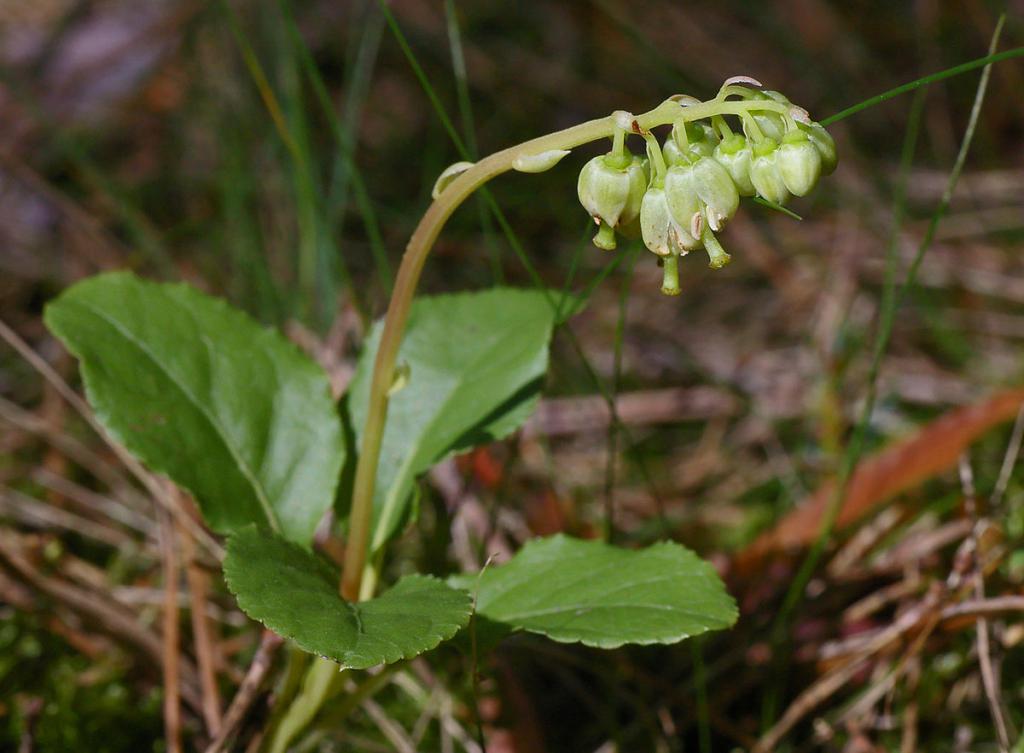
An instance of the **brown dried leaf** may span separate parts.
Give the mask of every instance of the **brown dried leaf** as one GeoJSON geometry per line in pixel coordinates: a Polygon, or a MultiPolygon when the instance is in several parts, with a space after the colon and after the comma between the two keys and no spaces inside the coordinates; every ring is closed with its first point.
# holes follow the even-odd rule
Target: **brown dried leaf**
{"type": "MultiPolygon", "coordinates": [[[[911,436],[861,461],[854,472],[836,522],[836,531],[852,524],[883,502],[953,467],[964,450],[994,426],[1014,418],[1024,401],[1024,387],[1001,392],[982,403],[953,410],[924,426],[911,436]]],[[[834,480],[826,483],[768,531],[755,540],[737,559],[737,569],[748,573],[769,553],[804,547],[815,540],[819,532],[823,515],[834,491],[834,480]]]]}

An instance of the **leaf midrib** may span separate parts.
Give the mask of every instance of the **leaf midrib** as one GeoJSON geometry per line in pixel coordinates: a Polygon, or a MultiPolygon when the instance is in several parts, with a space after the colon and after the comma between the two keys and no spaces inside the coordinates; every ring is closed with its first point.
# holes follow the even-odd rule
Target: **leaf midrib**
{"type": "Polygon", "coordinates": [[[280,523],[261,485],[249,465],[239,454],[229,440],[223,427],[190,390],[177,379],[146,346],[144,342],[138,339],[118,321],[112,318],[100,309],[93,307],[88,301],[78,300],[77,304],[105,322],[139,350],[167,379],[208,422],[223,445],[238,467],[242,475],[249,483],[272,529],[276,532],[280,532],[280,523]]]}

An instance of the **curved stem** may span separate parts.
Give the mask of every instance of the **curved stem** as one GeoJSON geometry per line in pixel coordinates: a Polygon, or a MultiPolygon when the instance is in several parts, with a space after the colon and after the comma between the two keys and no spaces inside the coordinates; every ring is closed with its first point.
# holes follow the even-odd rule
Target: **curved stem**
{"type": "Polygon", "coordinates": [[[689,147],[689,136],[685,127],[687,120],[680,118],[674,125],[672,131],[672,137],[681,151],[685,153],[689,147]]]}
{"type": "MultiPolygon", "coordinates": [[[[355,478],[348,539],[340,587],[342,597],[352,602],[369,596],[369,589],[361,589],[368,548],[377,469],[387,413],[388,393],[393,381],[396,359],[416,287],[427,257],[443,226],[454,211],[482,184],[511,169],[517,157],[533,155],[553,150],[570,149],[595,140],[614,136],[617,124],[615,116],[611,115],[531,140],[496,153],[480,161],[457,177],[430,206],[414,232],[403,256],[388,308],[375,363],[355,478]]],[[[751,109],[782,111],[783,105],[765,101],[709,101],[687,106],[669,100],[650,111],[634,118],[634,132],[640,133],[668,123],[693,121],[721,114],[741,115],[751,109]]]]}
{"type": "Polygon", "coordinates": [[[615,156],[620,158],[625,156],[625,141],[626,131],[620,128],[616,128],[613,137],[613,144],[611,152],[615,156]]]}
{"type": "Polygon", "coordinates": [[[734,134],[726,121],[722,116],[713,116],[712,121],[713,125],[718,129],[720,137],[723,140],[734,134]]]}
{"type": "Polygon", "coordinates": [[[654,185],[662,186],[666,175],[667,169],[661,147],[654,135],[649,130],[642,134],[647,146],[647,151],[650,161],[654,185]]]}
{"type": "Polygon", "coordinates": [[[722,87],[716,97],[716,101],[726,101],[729,96],[737,96],[744,100],[748,100],[756,94],[756,90],[749,88],[746,86],[734,84],[722,87]]]}
{"type": "Polygon", "coordinates": [[[748,113],[743,113],[741,117],[744,131],[756,144],[766,140],[760,128],[752,116],[748,113]]]}

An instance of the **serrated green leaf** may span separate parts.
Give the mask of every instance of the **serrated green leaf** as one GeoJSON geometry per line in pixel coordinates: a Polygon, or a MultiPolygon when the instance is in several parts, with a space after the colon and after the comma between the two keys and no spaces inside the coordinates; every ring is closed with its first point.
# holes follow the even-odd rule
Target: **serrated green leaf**
{"type": "MultiPolygon", "coordinates": [[[[408,383],[391,397],[376,483],[374,504],[375,520],[370,549],[376,550],[388,540],[407,518],[414,479],[452,452],[506,436],[520,426],[534,409],[548,361],[548,349],[555,315],[543,292],[497,288],[482,292],[419,298],[413,304],[397,362],[409,366],[408,383]]],[[[371,377],[382,328],[379,322],[373,329],[357,367],[349,397],[353,426],[360,439],[364,424],[371,377]]]]}
{"type": "Polygon", "coordinates": [[[363,669],[417,656],[456,634],[469,620],[472,604],[468,594],[430,576],[408,575],[378,598],[358,603],[345,602],[338,593],[339,573],[323,559],[271,533],[248,527],[230,535],[223,567],[227,584],[244,612],[305,650],[329,658],[351,669],[363,669]]]}
{"type": "Polygon", "coordinates": [[[118,272],[92,277],[75,285],[46,307],[45,323],[80,361],[87,397],[102,425],[124,446],[153,469],[165,474],[194,495],[206,521],[214,530],[225,533],[254,522],[276,529],[291,540],[307,545],[318,522],[332,501],[344,454],[341,427],[324,372],[289,341],[221,301],[182,284],[160,284],[141,280],[128,273],[118,272]]]}
{"type": "Polygon", "coordinates": [[[580,642],[590,647],[613,648],[626,644],[670,644],[708,631],[728,628],[738,619],[737,607],[712,566],[675,542],[662,542],[641,550],[626,550],[600,542],[575,539],[560,534],[553,537],[530,541],[506,564],[488,568],[480,575],[467,574],[450,579],[450,583],[475,593],[478,615],[513,628],[541,634],[562,642],[580,642]]]}

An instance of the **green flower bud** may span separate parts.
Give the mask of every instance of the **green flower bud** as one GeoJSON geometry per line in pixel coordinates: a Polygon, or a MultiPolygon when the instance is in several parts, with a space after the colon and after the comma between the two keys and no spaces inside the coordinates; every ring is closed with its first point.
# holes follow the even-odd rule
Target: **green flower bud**
{"type": "MultiPolygon", "coordinates": [[[[720,140],[714,128],[707,122],[700,121],[698,122],[688,122],[684,125],[689,146],[691,152],[705,156],[710,156],[720,140]]],[[[675,133],[675,127],[672,132],[675,133]]]]}
{"type": "Polygon", "coordinates": [[[669,138],[665,142],[663,149],[666,161],[670,166],[691,163],[703,156],[710,156],[719,141],[718,137],[711,125],[701,122],[688,122],[684,124],[674,126],[669,138]],[[686,137],[685,142],[680,132],[680,127],[685,128],[686,137]]]}
{"type": "Polygon", "coordinates": [[[708,226],[717,232],[737,211],[739,203],[739,195],[735,184],[726,169],[711,157],[703,157],[694,164],[692,170],[694,186],[698,197],[702,204],[703,214],[708,226]]]}
{"type": "Polygon", "coordinates": [[[725,139],[715,148],[713,156],[726,170],[732,179],[740,196],[753,196],[755,192],[749,173],[752,156],[752,150],[745,138],[739,134],[733,134],[725,139]]]}
{"type": "Polygon", "coordinates": [[[797,129],[787,133],[776,154],[776,163],[778,171],[787,189],[796,196],[804,196],[812,190],[821,174],[822,161],[819,152],[804,131],[797,129]]]}
{"type": "Polygon", "coordinates": [[[758,195],[768,201],[781,205],[788,199],[789,193],[777,167],[777,142],[769,139],[754,145],[750,171],[751,181],[758,195]]]}
{"type": "Polygon", "coordinates": [[[823,175],[829,175],[835,170],[837,163],[837,152],[834,140],[824,127],[814,121],[809,125],[800,124],[800,128],[806,134],[817,150],[821,158],[821,171],[823,175]]]}
{"type": "Polygon", "coordinates": [[[662,152],[666,163],[669,167],[677,165],[686,165],[691,164],[692,159],[676,142],[673,138],[667,138],[662,147],[662,152]]]}
{"type": "Polygon", "coordinates": [[[515,170],[526,173],[537,173],[546,171],[552,168],[566,156],[570,153],[569,150],[557,149],[559,150],[550,150],[536,154],[522,154],[515,158],[512,166],[515,170]]]}
{"type": "Polygon", "coordinates": [[[680,246],[687,251],[700,247],[700,228],[703,223],[703,213],[692,166],[677,165],[668,169],[665,179],[665,197],[669,211],[678,229],[680,246]]]}
{"type": "Polygon", "coordinates": [[[628,239],[636,239],[641,237],[641,228],[639,212],[636,217],[631,222],[623,224],[620,219],[620,225],[615,229],[618,234],[628,239]]]}
{"type": "Polygon", "coordinates": [[[461,174],[474,166],[473,162],[461,161],[453,164],[446,168],[437,179],[432,190],[432,198],[437,199],[446,188],[452,182],[461,174]]]}
{"type": "Polygon", "coordinates": [[[639,217],[641,202],[650,181],[649,161],[634,154],[626,171],[629,178],[629,191],[626,203],[619,218],[618,229],[633,224],[639,217]]]}
{"type": "Polygon", "coordinates": [[[697,242],[673,217],[668,205],[666,189],[653,186],[648,189],[643,198],[640,214],[640,222],[643,241],[649,250],[661,257],[669,257],[686,254],[692,248],[697,246],[697,242]]]}
{"type": "Polygon", "coordinates": [[[609,154],[596,157],[589,161],[581,171],[578,182],[578,195],[581,203],[599,226],[594,242],[598,247],[611,250],[616,247],[614,229],[622,225],[627,225],[634,221],[639,214],[641,201],[648,182],[646,161],[634,156],[609,154]]]}
{"type": "MultiPolygon", "coordinates": [[[[767,111],[753,111],[752,116],[764,136],[779,142],[784,137],[786,130],[786,125],[782,116],[778,113],[767,111]]],[[[772,101],[778,101],[775,97],[766,92],[756,92],[751,100],[772,101]]],[[[777,92],[771,93],[780,96],[777,92]]],[[[787,99],[783,104],[789,103],[787,99]]]]}

